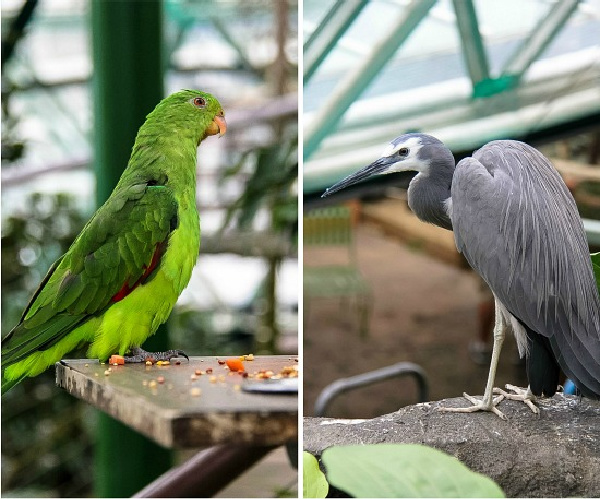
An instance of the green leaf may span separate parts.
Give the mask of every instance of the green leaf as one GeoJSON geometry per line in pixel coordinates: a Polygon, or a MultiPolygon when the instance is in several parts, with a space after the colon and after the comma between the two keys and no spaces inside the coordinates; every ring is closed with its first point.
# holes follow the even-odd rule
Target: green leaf
{"type": "Polygon", "coordinates": [[[305,451],[303,453],[303,498],[325,498],[327,495],[329,487],[324,475],[320,470],[316,458],[309,453],[305,451]]]}
{"type": "Polygon", "coordinates": [[[283,138],[275,145],[259,147],[243,154],[239,161],[224,173],[223,180],[246,169],[252,172],[239,198],[228,208],[222,228],[224,231],[233,221],[239,229],[246,230],[251,228],[256,217],[266,209],[272,215],[271,222],[271,229],[275,232],[288,233],[291,240],[295,243],[297,228],[297,174],[298,170],[297,153],[297,132],[283,138]]]}
{"type": "Polygon", "coordinates": [[[324,451],[322,457],[329,483],[355,497],[505,497],[499,486],[486,476],[473,472],[455,458],[427,446],[407,444],[375,444],[332,447],[324,451]]]}
{"type": "Polygon", "coordinates": [[[593,269],[597,285],[599,294],[600,294],[600,251],[599,253],[595,253],[590,255],[591,256],[593,269]]]}

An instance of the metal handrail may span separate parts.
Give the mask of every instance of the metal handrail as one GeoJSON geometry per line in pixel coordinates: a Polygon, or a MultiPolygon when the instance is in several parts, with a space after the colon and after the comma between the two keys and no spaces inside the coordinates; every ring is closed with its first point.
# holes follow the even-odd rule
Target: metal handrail
{"type": "Polygon", "coordinates": [[[392,378],[408,375],[414,377],[417,383],[419,394],[419,402],[424,402],[429,400],[427,375],[421,366],[410,362],[401,362],[375,370],[346,378],[341,378],[328,385],[322,390],[315,403],[314,412],[315,417],[323,417],[327,408],[334,399],[343,393],[359,388],[392,378]]]}

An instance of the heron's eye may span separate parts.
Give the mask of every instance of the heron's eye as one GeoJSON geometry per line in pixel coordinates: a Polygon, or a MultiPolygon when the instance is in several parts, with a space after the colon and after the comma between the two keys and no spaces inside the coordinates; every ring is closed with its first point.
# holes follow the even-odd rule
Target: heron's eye
{"type": "Polygon", "coordinates": [[[204,98],[200,97],[197,97],[193,99],[193,103],[196,107],[200,108],[204,108],[206,104],[206,100],[204,98]]]}
{"type": "Polygon", "coordinates": [[[404,157],[408,155],[409,151],[409,149],[404,147],[402,148],[400,148],[397,152],[400,157],[404,157]]]}

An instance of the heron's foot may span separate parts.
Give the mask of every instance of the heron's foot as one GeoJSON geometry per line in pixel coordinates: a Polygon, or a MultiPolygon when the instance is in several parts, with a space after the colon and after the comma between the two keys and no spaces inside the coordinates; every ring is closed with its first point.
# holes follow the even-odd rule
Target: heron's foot
{"type": "Polygon", "coordinates": [[[463,397],[470,401],[473,405],[469,407],[461,408],[439,407],[438,410],[444,412],[453,412],[468,413],[480,411],[488,411],[494,413],[503,420],[507,420],[507,418],[502,411],[500,411],[496,406],[505,398],[504,394],[497,397],[490,397],[490,401],[485,401],[485,396],[481,399],[471,396],[466,393],[463,393],[463,397]]]}
{"type": "Polygon", "coordinates": [[[534,414],[539,414],[539,409],[534,403],[538,399],[531,391],[529,387],[526,389],[522,388],[509,384],[505,385],[506,390],[509,390],[515,393],[509,393],[502,389],[498,388],[494,388],[494,393],[499,394],[507,399],[513,400],[520,401],[524,402],[531,410],[534,414]]]}
{"type": "Polygon", "coordinates": [[[149,361],[153,363],[160,361],[170,361],[171,359],[183,357],[188,360],[190,359],[186,353],[180,350],[169,350],[162,352],[148,352],[138,347],[131,348],[131,355],[123,357],[125,363],[143,363],[149,361]]]}

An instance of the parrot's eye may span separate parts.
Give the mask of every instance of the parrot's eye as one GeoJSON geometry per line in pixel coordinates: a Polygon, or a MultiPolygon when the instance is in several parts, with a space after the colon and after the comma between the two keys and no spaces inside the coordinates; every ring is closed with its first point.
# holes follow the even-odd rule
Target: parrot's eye
{"type": "Polygon", "coordinates": [[[205,107],[206,103],[206,101],[204,98],[200,97],[197,97],[193,99],[193,103],[196,107],[201,108],[205,107]]]}
{"type": "Polygon", "coordinates": [[[409,149],[405,147],[401,148],[397,151],[397,152],[399,156],[403,157],[408,155],[409,149]]]}

